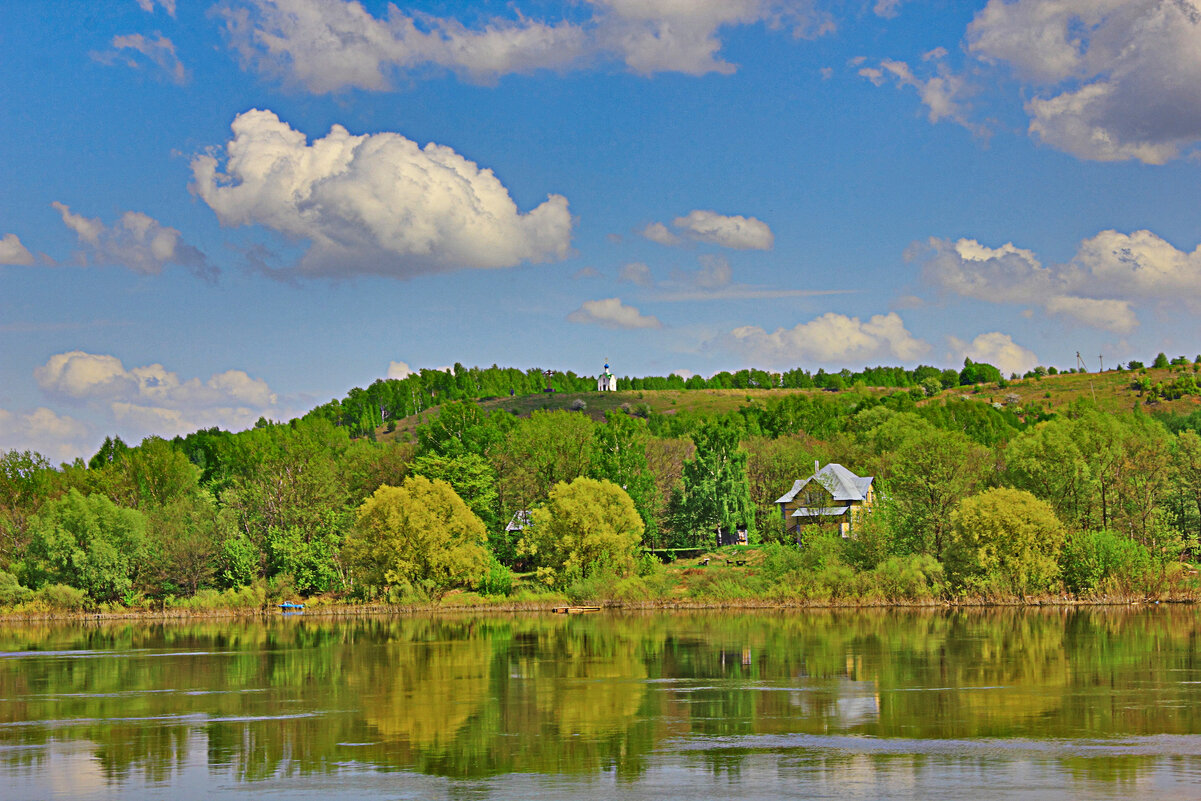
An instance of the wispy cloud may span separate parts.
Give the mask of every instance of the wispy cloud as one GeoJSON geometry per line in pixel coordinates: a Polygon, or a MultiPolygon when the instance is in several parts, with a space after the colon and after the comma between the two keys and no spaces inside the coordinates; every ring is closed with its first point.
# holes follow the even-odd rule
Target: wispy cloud
{"type": "Polygon", "coordinates": [[[140,69],[144,63],[138,56],[156,67],[165,76],[177,85],[184,85],[189,81],[190,74],[177,55],[174,43],[159,32],[152,37],[139,34],[117,35],[111,41],[111,50],[91,53],[93,60],[109,65],[120,62],[133,69],[140,69]]]}
{"type": "Polygon", "coordinates": [[[811,0],[690,0],[686,2],[647,2],[643,0],[585,0],[592,15],[585,21],[537,19],[520,14],[513,18],[493,17],[472,28],[454,18],[407,12],[391,4],[385,17],[373,16],[361,3],[342,0],[235,0],[220,10],[230,42],[247,66],[320,94],[351,89],[389,90],[395,73],[437,66],[477,82],[489,82],[510,74],[589,68],[599,62],[622,62],[630,72],[643,75],[672,72],[694,75],[734,73],[738,67],[720,57],[723,29],[766,23],[776,28],[790,28],[797,37],[819,36],[833,30],[833,20],[811,0]]]}
{"type": "Polygon", "coordinates": [[[51,206],[59,212],[65,225],[77,234],[81,249],[77,255],[79,262],[85,265],[89,263],[106,264],[124,267],[134,272],[149,275],[159,274],[170,264],[182,266],[197,276],[206,280],[215,280],[219,271],[200,250],[185,241],[178,229],[163,225],[150,216],[140,212],[126,211],[112,227],[104,225],[98,218],[88,218],[72,212],[68,206],[60,202],[53,202],[51,206]]]}
{"type": "Polygon", "coordinates": [[[570,322],[581,324],[591,324],[614,329],[654,329],[661,328],[662,324],[656,317],[642,314],[637,308],[625,304],[618,298],[614,297],[600,300],[585,301],[580,308],[570,313],[566,319],[570,322]]]}

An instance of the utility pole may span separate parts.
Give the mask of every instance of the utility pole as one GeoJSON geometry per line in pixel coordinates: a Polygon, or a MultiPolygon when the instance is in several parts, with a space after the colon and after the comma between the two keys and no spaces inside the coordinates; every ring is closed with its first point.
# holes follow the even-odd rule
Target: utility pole
{"type": "MultiPolygon", "coordinates": [[[[1087,369],[1079,351],[1076,351],[1077,367],[1087,373],[1087,369]]],[[[1090,375],[1090,390],[1094,404],[1095,402],[1095,388],[1090,375]]]]}

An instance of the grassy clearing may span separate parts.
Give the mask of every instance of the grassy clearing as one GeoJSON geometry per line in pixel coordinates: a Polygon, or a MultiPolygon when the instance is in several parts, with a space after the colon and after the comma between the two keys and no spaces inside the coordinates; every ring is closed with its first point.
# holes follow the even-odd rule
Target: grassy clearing
{"type": "Polygon", "coordinates": [[[1148,411],[1166,411],[1187,414],[1201,407],[1201,397],[1188,396],[1173,400],[1156,400],[1148,404],[1144,395],[1132,386],[1136,379],[1147,378],[1153,383],[1171,384],[1182,371],[1192,372],[1193,365],[1166,368],[1151,368],[1136,371],[1110,370],[1103,373],[1066,373],[1006,382],[1007,386],[991,384],[951,388],[923,402],[935,403],[941,400],[965,396],[978,400],[1007,404],[1015,397],[1020,408],[1038,404],[1052,412],[1081,399],[1092,401],[1103,412],[1128,412],[1137,405],[1148,411]]]}

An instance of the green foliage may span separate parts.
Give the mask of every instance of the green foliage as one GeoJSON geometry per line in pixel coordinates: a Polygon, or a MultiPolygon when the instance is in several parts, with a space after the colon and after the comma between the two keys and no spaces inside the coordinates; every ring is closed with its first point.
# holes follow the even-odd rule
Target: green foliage
{"type": "Polygon", "coordinates": [[[1068,589],[1079,596],[1086,597],[1115,584],[1128,586],[1139,577],[1152,571],[1154,559],[1148,550],[1140,544],[1106,530],[1094,531],[1087,530],[1074,533],[1068,537],[1060,559],[1063,580],[1068,589]]]}
{"type": "Polygon", "coordinates": [[[140,587],[155,594],[190,595],[212,582],[218,568],[218,556],[222,541],[234,532],[229,516],[219,513],[215,500],[207,492],[179,497],[164,506],[151,507],[147,513],[146,563],[140,573],[140,587]]]}
{"type": "Polygon", "coordinates": [[[895,416],[868,434],[880,461],[876,492],[886,497],[891,507],[890,524],[894,551],[898,553],[924,553],[937,556],[941,552],[950,523],[951,512],[959,501],[976,490],[984,480],[989,466],[989,451],[961,434],[938,429],[915,415],[904,413],[895,416]]]}
{"type": "Polygon", "coordinates": [[[356,569],[355,580],[371,586],[410,585],[436,597],[451,587],[475,584],[484,573],[488,560],[485,528],[448,483],[412,475],[398,487],[382,486],[358,509],[356,525],[347,537],[344,552],[348,562],[356,569]]]}
{"type": "Polygon", "coordinates": [[[1155,358],[1152,365],[1152,368],[1166,368],[1170,366],[1169,360],[1165,353],[1159,352],[1155,358]]]}
{"type": "Polygon", "coordinates": [[[952,515],[952,527],[943,550],[943,561],[952,585],[958,589],[1003,588],[1016,595],[1050,591],[1059,574],[1058,558],[1065,538],[1065,531],[1050,505],[1027,492],[1008,488],[995,488],[963,500],[952,515]]]}
{"type": "Polygon", "coordinates": [[[518,421],[489,456],[497,477],[497,486],[503,518],[519,510],[527,510],[546,499],[553,486],[560,482],[568,482],[588,473],[592,456],[595,424],[588,416],[562,411],[535,411],[529,418],[518,421]]]}
{"type": "Polygon", "coordinates": [[[414,474],[424,476],[432,480],[439,479],[448,483],[491,532],[502,527],[499,523],[499,502],[494,471],[485,459],[477,453],[467,452],[455,457],[444,456],[436,453],[419,456],[410,467],[414,474]]]}
{"type": "Polygon", "coordinates": [[[988,383],[996,383],[1002,381],[1002,376],[998,368],[990,364],[979,362],[974,362],[969,358],[965,358],[963,370],[958,374],[958,384],[963,385],[970,385],[988,383]]]}
{"type": "Polygon", "coordinates": [[[991,447],[1008,440],[1019,432],[1024,425],[1012,410],[994,408],[991,404],[976,400],[953,399],[937,404],[928,404],[917,410],[917,414],[941,429],[961,433],[979,444],[991,447]]]}
{"type": "Polygon", "coordinates": [[[157,437],[148,437],[137,448],[126,448],[115,452],[111,459],[98,467],[92,467],[96,472],[94,480],[97,487],[121,506],[145,509],[154,506],[162,506],[196,491],[201,471],[190,462],[185,454],[167,441],[157,437]]]}
{"type": "Polygon", "coordinates": [[[261,573],[261,553],[257,546],[241,531],[222,541],[218,558],[218,574],[221,586],[233,589],[251,584],[261,573]]]}
{"type": "Polygon", "coordinates": [[[631,498],[622,488],[611,482],[581,477],[569,483],[559,483],[552,490],[545,505],[532,511],[532,523],[523,533],[519,546],[520,553],[528,555],[537,567],[539,577],[551,586],[566,586],[574,575],[583,578],[599,571],[609,570],[618,575],[627,575],[635,568],[634,554],[641,541],[644,527],[631,498]]]}
{"type": "Polygon", "coordinates": [[[57,475],[45,457],[33,451],[0,451],[0,566],[7,566],[18,560],[27,544],[27,532],[29,520],[51,496],[57,475]]]}
{"type": "Polygon", "coordinates": [[[0,569],[0,607],[11,607],[29,600],[33,595],[33,591],[21,585],[16,576],[0,569]]]}
{"type": "Polygon", "coordinates": [[[905,601],[930,601],[941,597],[946,590],[944,566],[932,556],[927,554],[890,556],[865,575],[863,583],[883,600],[890,602],[905,601]]]}
{"type": "Polygon", "coordinates": [[[695,457],[683,465],[683,503],[680,522],[694,543],[705,541],[718,526],[730,532],[740,526],[754,526],[755,518],[747,475],[747,455],[740,445],[738,432],[729,422],[718,420],[705,425],[692,436],[696,446],[695,457]]]}
{"type": "Polygon", "coordinates": [[[465,401],[452,401],[441,405],[438,415],[418,426],[416,433],[420,453],[424,455],[434,455],[451,458],[464,456],[470,454],[481,455],[504,434],[503,425],[510,422],[506,415],[494,415],[495,420],[484,414],[477,404],[465,401]]]}
{"type": "Polygon", "coordinates": [[[88,593],[81,589],[66,584],[56,583],[46,585],[37,590],[34,596],[34,602],[42,604],[51,610],[67,612],[76,612],[85,609],[89,604],[88,593]]]}
{"type": "Polygon", "coordinates": [[[854,568],[861,571],[869,571],[893,557],[909,554],[908,542],[897,538],[896,507],[888,496],[878,496],[870,512],[861,517],[854,531],[854,536],[845,541],[842,557],[854,568]]]}
{"type": "Polygon", "coordinates": [[[347,525],[343,515],[332,512],[324,524],[315,529],[303,530],[293,527],[281,529],[274,527],[268,530],[267,541],[268,562],[272,576],[286,575],[291,577],[297,592],[306,595],[340,589],[344,582],[337,557],[347,525]]]}
{"type": "MultiPolygon", "coordinates": [[[[641,390],[727,388],[738,397],[672,396],[670,414],[652,397],[606,413],[604,423],[567,411],[489,414],[473,399],[541,392],[546,380],[539,369],[463,368],[376,382],[284,425],[264,420],[240,434],[208,429],[167,441],[151,436],[134,448],[110,437],[90,463],[53,467],[38,454],[0,451],[0,567],[33,588],[63,582],[89,590],[91,603],[185,605],[195,596],[200,609],[260,586],[263,592],[315,593],[353,586],[357,597],[373,597],[360,564],[350,567],[343,541],[358,508],[383,486],[397,487],[414,474],[447,482],[488,529],[488,545],[501,564],[519,564],[517,536],[503,530],[512,513],[545,504],[554,486],[585,476],[625,487],[643,524],[644,540],[660,547],[709,544],[715,528],[749,524],[751,540],[789,544],[774,500],[818,461],[839,461],[876,477],[877,503],[846,542],[819,535],[786,552],[804,563],[785,580],[717,570],[707,579],[714,592],[803,599],[925,597],[946,581],[924,569],[945,556],[955,504],[990,485],[1014,486],[1050,504],[1072,531],[1109,530],[1122,547],[1094,544],[1102,570],[1068,581],[1093,593],[1177,585],[1176,560],[1196,557],[1201,516],[1201,412],[1113,413],[1079,401],[1049,412],[1033,402],[999,409],[981,399],[947,398],[917,405],[917,398],[991,375],[991,367],[968,361],[961,372],[930,367],[774,373],[751,369],[683,380],[678,377],[622,378],[622,388],[641,390]],[[110,518],[136,509],[146,523],[139,543],[115,545],[99,524],[67,536],[46,521],[74,502],[71,492],[92,502],[111,501],[110,518]],[[411,444],[400,418],[425,412],[411,444]],[[403,436],[370,440],[388,424],[403,436]],[[781,386],[812,391],[785,393],[758,391],[781,386]]],[[[676,570],[633,576],[605,556],[551,578],[558,586],[635,598],[660,597],[676,570]]],[[[1179,357],[1155,376],[1137,377],[1146,401],[1197,395],[1196,373],[1179,357]]],[[[384,595],[408,602],[436,596],[443,590],[427,580],[399,576],[384,595]]],[[[513,577],[490,562],[466,578],[494,587],[513,577]]],[[[1010,593],[1009,579],[994,571],[974,583],[976,593],[1010,593]]],[[[559,391],[589,391],[594,380],[562,372],[551,379],[559,391]]],[[[599,414],[622,400],[591,395],[580,402],[599,414]]],[[[1028,374],[1049,389],[1058,370],[1041,366],[1028,374]]],[[[1069,378],[1058,381],[1061,390],[1080,390],[1069,378]]],[[[1030,398],[1029,383],[1012,396],[1030,398]]]]}
{"type": "Polygon", "coordinates": [[[606,412],[604,425],[596,427],[593,440],[593,448],[588,470],[589,477],[614,483],[622,487],[630,496],[643,521],[648,540],[655,529],[661,504],[647,460],[646,443],[650,435],[644,421],[614,411],[606,412]]]}
{"type": "Polygon", "coordinates": [[[129,450],[128,445],[119,437],[106,437],[100,449],[88,462],[89,469],[98,470],[113,462],[121,455],[129,450]]]}
{"type": "Polygon", "coordinates": [[[489,555],[489,557],[484,574],[477,584],[478,591],[487,596],[508,596],[512,591],[514,580],[513,572],[493,555],[489,555]]]}
{"type": "Polygon", "coordinates": [[[132,588],[135,572],[141,563],[145,545],[146,517],[136,510],[117,507],[110,499],[98,494],[85,496],[73,489],[64,496],[45,505],[30,525],[31,536],[22,578],[27,585],[41,587],[47,584],[64,583],[81,589],[97,602],[115,602],[132,588]]]}

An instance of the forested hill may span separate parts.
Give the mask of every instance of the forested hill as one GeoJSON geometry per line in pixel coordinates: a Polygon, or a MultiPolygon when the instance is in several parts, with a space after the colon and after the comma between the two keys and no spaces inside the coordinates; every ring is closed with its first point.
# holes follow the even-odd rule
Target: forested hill
{"type": "MultiPolygon", "coordinates": [[[[923,365],[913,369],[880,366],[851,371],[811,373],[800,368],[781,373],[752,369],[718,373],[710,377],[676,375],[617,378],[618,391],[671,391],[636,398],[652,411],[663,413],[695,408],[730,411],[730,403],[710,403],[691,390],[759,390],[818,389],[833,392],[851,391],[857,394],[879,394],[879,390],[907,389],[915,400],[943,398],[968,392],[1008,405],[1055,407],[1085,396],[1107,410],[1129,410],[1135,402],[1152,401],[1158,411],[1187,412],[1198,393],[1193,370],[1195,363],[1182,356],[1170,362],[1162,353],[1150,370],[1138,362],[1099,374],[1038,367],[1019,377],[1004,378],[995,366],[966,360],[963,369],[955,370],[923,365]]],[[[613,406],[611,397],[596,394],[596,377],[578,375],[571,371],[464,366],[456,363],[450,371],[425,369],[401,379],[378,379],[366,388],[352,388],[345,397],[317,407],[306,416],[326,419],[360,437],[392,424],[402,430],[411,430],[415,421],[403,421],[450,400],[483,401],[486,406],[526,413],[534,409],[566,408],[582,399],[593,415],[613,406]]],[[[618,394],[618,405],[632,402],[630,397],[618,394]]]]}
{"type": "MultiPolygon", "coordinates": [[[[1201,525],[1201,426],[1196,379],[1201,362],[1161,356],[1150,369],[1137,364],[1098,374],[1041,369],[1006,379],[992,366],[967,362],[962,370],[886,368],[829,373],[739,371],[710,377],[620,378],[617,392],[596,392],[594,378],[566,373],[540,371],[493,368],[427,371],[361,388],[285,424],[266,421],[238,434],[211,429],[168,440],[152,437],[133,447],[112,437],[89,462],[54,467],[36,453],[0,452],[0,607],[26,601],[55,605],[173,603],[207,593],[227,604],[248,596],[352,592],[365,599],[382,587],[354,581],[374,549],[346,548],[363,529],[367,500],[398,487],[415,498],[441,479],[472,514],[491,566],[481,578],[479,556],[454,582],[507,593],[509,570],[549,570],[507,525],[518,512],[545,510],[556,487],[580,484],[582,492],[620,491],[638,531],[621,535],[648,547],[697,547],[711,542],[715,529],[745,526],[760,543],[791,541],[773,501],[818,463],[839,462],[859,475],[874,476],[881,503],[870,536],[813,557],[815,565],[845,564],[847,570],[902,569],[921,578],[906,597],[938,592],[940,570],[961,570],[951,547],[954,515],[965,500],[1003,489],[1047,508],[1031,515],[1107,551],[1087,557],[1100,573],[1072,578],[1066,561],[1062,580],[1072,592],[1087,589],[1124,564],[1151,565],[1192,553],[1201,525]]],[[[589,580],[590,563],[555,567],[556,587],[589,580]]],[[[1043,558],[1040,592],[1062,579],[1043,558]]],[[[425,592],[435,585],[387,580],[387,585],[425,592]]],[[[446,504],[431,498],[416,504],[421,515],[446,504]]]]}

